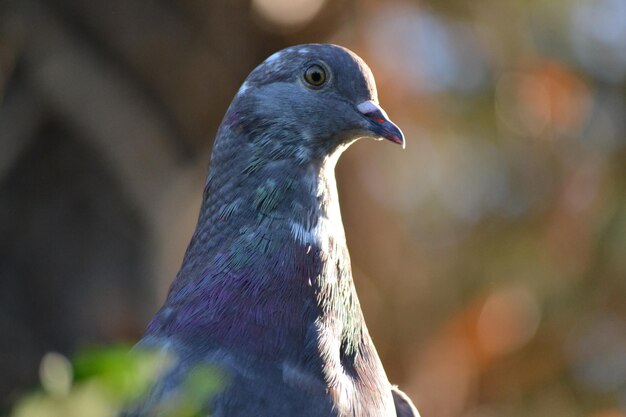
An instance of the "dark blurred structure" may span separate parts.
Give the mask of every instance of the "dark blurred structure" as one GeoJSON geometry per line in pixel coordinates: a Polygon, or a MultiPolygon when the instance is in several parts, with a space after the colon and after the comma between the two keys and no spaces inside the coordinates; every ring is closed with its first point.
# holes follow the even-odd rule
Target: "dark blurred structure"
{"type": "Polygon", "coordinates": [[[70,355],[83,345],[135,340],[163,298],[194,227],[213,135],[227,105],[248,72],[273,51],[298,42],[334,42],[350,47],[366,59],[377,77],[381,102],[410,138],[405,153],[387,144],[359,143],[344,155],[338,174],[344,216],[359,292],[371,332],[392,380],[409,392],[425,417],[558,416],[626,417],[626,10],[626,0],[463,2],[276,0],[231,1],[165,0],[5,0],[0,8],[0,399],[4,408],[36,382],[40,356],[52,349],[70,355]]]}

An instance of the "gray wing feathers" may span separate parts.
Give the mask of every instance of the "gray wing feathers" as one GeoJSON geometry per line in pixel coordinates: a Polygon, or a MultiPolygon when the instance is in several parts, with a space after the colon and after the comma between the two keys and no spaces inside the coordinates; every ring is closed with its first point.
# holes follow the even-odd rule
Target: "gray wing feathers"
{"type": "Polygon", "coordinates": [[[392,386],[392,389],[391,389],[395,407],[397,417],[420,417],[419,413],[409,397],[396,386],[392,386]]]}

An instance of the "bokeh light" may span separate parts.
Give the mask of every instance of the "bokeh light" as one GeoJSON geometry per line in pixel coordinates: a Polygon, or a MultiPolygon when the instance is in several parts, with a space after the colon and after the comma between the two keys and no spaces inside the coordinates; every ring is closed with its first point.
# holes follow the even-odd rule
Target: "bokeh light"
{"type": "Polygon", "coordinates": [[[324,5],[325,0],[253,0],[252,5],[255,11],[266,21],[279,29],[291,30],[304,25],[310,21],[317,15],[324,5]]]}
{"type": "Polygon", "coordinates": [[[540,317],[540,308],[536,299],[527,289],[519,287],[512,287],[499,289],[488,296],[482,307],[477,324],[477,335],[482,350],[488,355],[499,355],[508,354],[524,346],[535,334],[539,325],[540,317]]]}
{"type": "Polygon", "coordinates": [[[623,46],[626,42],[626,0],[585,0],[576,3],[571,12],[570,35],[574,52],[580,64],[600,79],[614,83],[619,83],[623,81],[626,75],[626,50],[623,46]]]}
{"type": "Polygon", "coordinates": [[[461,23],[449,21],[410,4],[396,4],[392,3],[373,16],[367,23],[368,28],[367,35],[368,48],[387,73],[407,88],[416,92],[439,92],[443,90],[462,91],[472,91],[485,86],[487,76],[486,57],[479,41],[471,28],[461,23]]]}
{"type": "Polygon", "coordinates": [[[43,357],[40,366],[40,377],[41,383],[45,390],[54,395],[64,395],[68,393],[72,384],[73,372],[71,364],[67,358],[58,353],[50,352],[43,357]]]}

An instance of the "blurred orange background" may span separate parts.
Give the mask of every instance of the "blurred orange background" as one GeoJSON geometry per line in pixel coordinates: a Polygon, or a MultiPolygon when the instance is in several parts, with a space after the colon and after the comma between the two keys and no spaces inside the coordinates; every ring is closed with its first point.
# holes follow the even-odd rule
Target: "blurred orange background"
{"type": "Polygon", "coordinates": [[[296,43],[331,42],[353,49],[367,61],[377,78],[380,102],[408,137],[406,151],[387,143],[359,142],[344,154],[338,168],[338,184],[357,288],[368,324],[390,378],[411,396],[424,417],[561,416],[626,417],[626,0],[435,1],[277,0],[7,0],[0,4],[0,329],[0,413],[37,382],[38,361],[47,350],[70,355],[86,345],[136,341],[162,301],[195,225],[212,141],[221,117],[248,72],[274,51],[296,43]]]}

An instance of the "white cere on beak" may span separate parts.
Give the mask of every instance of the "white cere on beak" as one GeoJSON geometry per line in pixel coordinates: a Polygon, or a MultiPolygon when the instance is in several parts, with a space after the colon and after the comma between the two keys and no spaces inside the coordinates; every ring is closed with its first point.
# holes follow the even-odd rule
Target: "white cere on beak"
{"type": "Polygon", "coordinates": [[[367,114],[375,112],[380,112],[385,118],[389,118],[388,117],[385,111],[376,103],[370,100],[367,100],[357,105],[357,109],[363,114],[367,114]]]}

